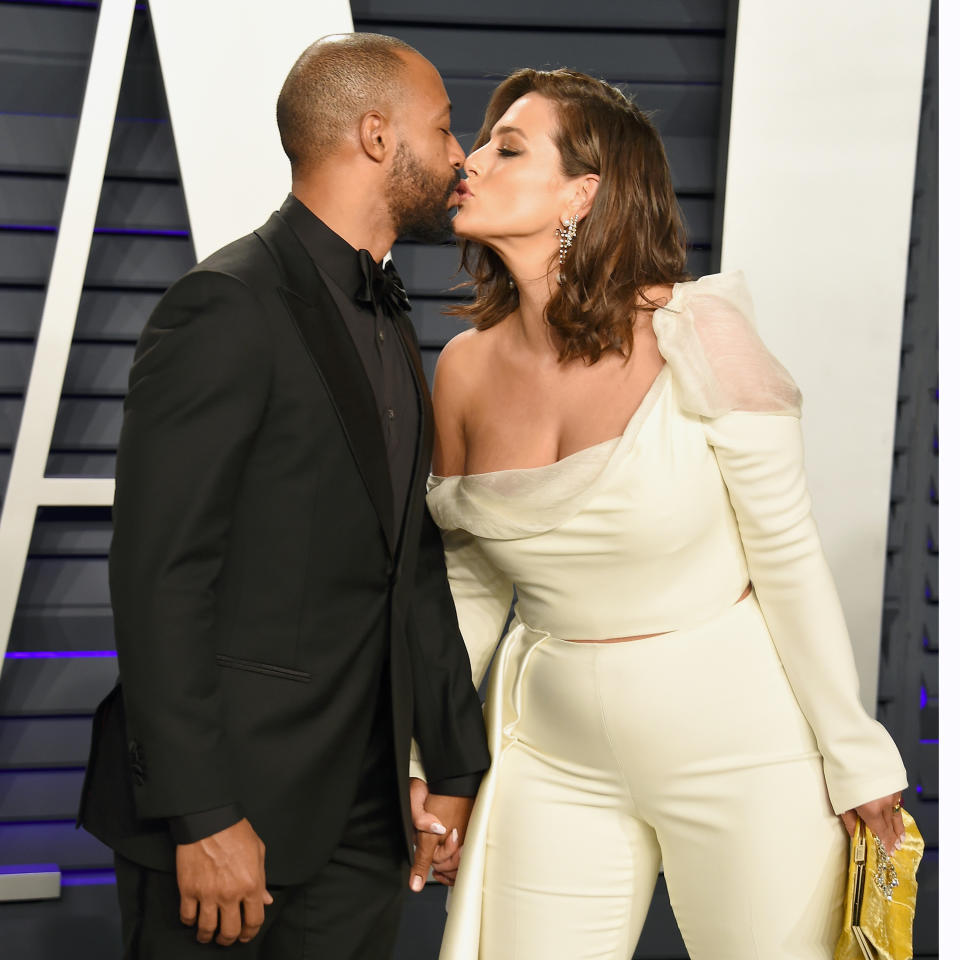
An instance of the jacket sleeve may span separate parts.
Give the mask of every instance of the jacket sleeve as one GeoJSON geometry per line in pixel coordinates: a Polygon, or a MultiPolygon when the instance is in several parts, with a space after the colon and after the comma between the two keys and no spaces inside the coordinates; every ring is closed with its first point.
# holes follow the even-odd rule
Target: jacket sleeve
{"type": "Polygon", "coordinates": [[[849,637],[836,588],[825,558],[813,516],[805,476],[800,422],[797,416],[732,412],[713,418],[702,418],[708,442],[713,448],[736,515],[751,579],[769,631],[797,700],[816,737],[823,757],[825,777],[833,808],[837,814],[904,788],[908,780],[896,746],[882,725],[868,716],[858,697],[859,684],[849,637]]]}
{"type": "Polygon", "coordinates": [[[837,814],[905,787],[907,780],[897,748],[883,726],[868,716],[858,697],[859,682],[843,613],[812,515],[804,468],[800,414],[803,398],[789,373],[769,351],[756,330],[753,303],[742,272],[705,276],[694,282],[678,284],[668,309],[656,311],[653,322],[661,352],[672,368],[683,408],[701,419],[707,440],[714,452],[737,519],[750,577],[774,644],[798,702],[817,739],[831,802],[837,814]]]}
{"type": "Polygon", "coordinates": [[[137,813],[144,818],[174,818],[231,807],[239,801],[225,750],[215,652],[215,589],[246,458],[266,407],[272,362],[258,301],[240,281],[222,274],[194,271],[175,284],[158,305],[141,336],[131,373],[118,452],[113,541],[110,554],[110,584],[137,813]]]}
{"type": "MultiPolygon", "coordinates": [[[[473,688],[479,689],[500,639],[513,598],[513,587],[509,580],[486,560],[473,536],[462,530],[447,530],[442,535],[446,572],[455,608],[456,618],[469,660],[469,667],[473,688]]],[[[415,739],[412,751],[410,776],[427,779],[419,746],[415,739]]]]}
{"type": "Polygon", "coordinates": [[[414,598],[411,607],[409,631],[414,690],[414,740],[419,748],[410,774],[426,780],[434,792],[473,795],[490,763],[482,712],[475,684],[471,682],[471,663],[457,624],[457,613],[448,580],[441,534],[428,510],[424,508],[414,598]]]}

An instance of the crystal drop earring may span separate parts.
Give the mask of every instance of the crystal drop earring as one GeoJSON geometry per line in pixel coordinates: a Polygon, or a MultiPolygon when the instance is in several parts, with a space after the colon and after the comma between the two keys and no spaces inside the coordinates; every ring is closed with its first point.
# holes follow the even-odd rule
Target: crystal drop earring
{"type": "Polygon", "coordinates": [[[561,220],[563,226],[556,229],[556,234],[560,239],[559,264],[559,270],[557,280],[560,284],[564,283],[563,267],[565,263],[567,255],[576,236],[579,214],[575,213],[571,219],[565,218],[561,220]]]}

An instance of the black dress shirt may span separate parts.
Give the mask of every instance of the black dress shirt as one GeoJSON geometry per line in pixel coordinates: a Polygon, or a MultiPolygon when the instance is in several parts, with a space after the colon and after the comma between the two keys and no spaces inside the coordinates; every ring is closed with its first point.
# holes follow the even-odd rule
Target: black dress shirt
{"type": "Polygon", "coordinates": [[[415,460],[420,428],[420,409],[413,373],[394,320],[381,307],[361,302],[356,295],[364,288],[364,276],[360,264],[360,254],[291,194],[278,211],[305,248],[325,281],[357,348],[380,412],[394,497],[394,543],[400,533],[415,460]]]}
{"type": "MultiPolygon", "coordinates": [[[[394,501],[394,544],[400,536],[419,441],[420,406],[413,373],[393,317],[379,305],[356,299],[365,287],[365,279],[358,252],[291,194],[280,208],[279,213],[303,245],[326,284],[346,324],[360,357],[380,412],[394,501]]],[[[170,819],[170,829],[176,843],[190,843],[235,824],[245,815],[239,803],[170,819]]],[[[431,792],[451,796],[474,796],[483,774],[477,773],[430,783],[431,792]]]]}

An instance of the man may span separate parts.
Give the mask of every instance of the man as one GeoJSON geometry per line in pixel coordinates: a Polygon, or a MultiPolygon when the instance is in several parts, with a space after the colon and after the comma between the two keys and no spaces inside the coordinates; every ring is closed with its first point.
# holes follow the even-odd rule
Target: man
{"type": "Polygon", "coordinates": [[[421,832],[411,886],[421,889],[431,858],[450,864],[488,758],[480,710],[446,580],[440,537],[423,503],[432,442],[431,406],[405,296],[393,269],[379,264],[400,233],[435,239],[447,234],[463,153],[449,131],[449,100],[436,69],[410,47],[390,37],[356,34],[322,39],[301,55],[284,84],[276,109],[282,144],[292,163],[293,193],[263,227],[213,255],[173,285],[147,322],[132,369],[118,456],[110,577],[121,682],[98,709],[80,821],[115,850],[126,957],[171,959],[209,955],[211,939],[245,957],[388,958],[397,931],[413,831],[409,789],[423,802],[424,785],[407,777],[412,734],[418,740],[431,791],[416,824],[448,839],[421,832]]]}

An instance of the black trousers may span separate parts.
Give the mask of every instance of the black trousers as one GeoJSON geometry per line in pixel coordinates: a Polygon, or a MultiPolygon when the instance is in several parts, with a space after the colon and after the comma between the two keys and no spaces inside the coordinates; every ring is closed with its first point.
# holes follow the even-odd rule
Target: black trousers
{"type": "Polygon", "coordinates": [[[214,942],[203,944],[196,942],[196,929],[184,926],[179,919],[179,894],[175,874],[151,870],[117,855],[115,860],[124,945],[123,960],[209,960],[220,955],[238,960],[389,960],[393,956],[409,870],[393,772],[392,735],[388,709],[379,708],[357,796],[337,851],[308,883],[283,887],[267,884],[275,903],[266,907],[265,922],[257,937],[245,945],[238,942],[225,949],[214,942]]]}

